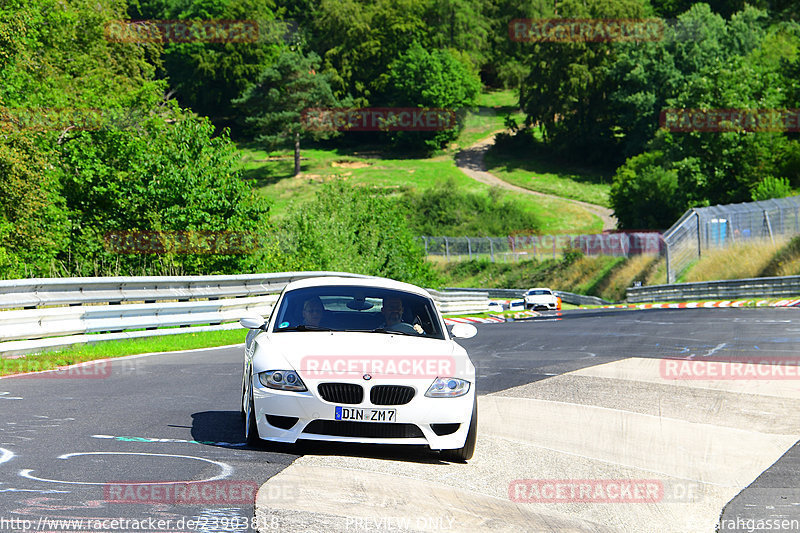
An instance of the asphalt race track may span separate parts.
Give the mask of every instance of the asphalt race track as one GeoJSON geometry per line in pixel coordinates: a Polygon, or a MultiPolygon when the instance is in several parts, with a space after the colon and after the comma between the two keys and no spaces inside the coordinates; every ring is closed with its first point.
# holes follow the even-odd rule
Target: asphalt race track
{"type": "Polygon", "coordinates": [[[239,411],[242,347],[132,357],[83,367],[80,372],[31,375],[0,380],[0,531],[246,531],[256,524],[261,531],[650,531],[800,531],[800,383],[799,379],[664,380],[664,359],[682,358],[703,362],[759,357],[765,361],[800,357],[800,312],[796,309],[586,310],[512,323],[478,325],[479,335],[462,343],[469,351],[478,371],[479,433],[476,455],[468,464],[445,463],[425,448],[309,444],[251,449],[244,445],[239,411]],[[533,489],[556,479],[564,485],[590,481],[594,488],[621,481],[657,483],[660,491],[657,501],[589,501],[557,495],[552,501],[533,501],[533,489]],[[159,487],[180,484],[189,495],[195,482],[216,487],[214,494],[195,492],[189,503],[174,503],[159,487]],[[130,486],[147,488],[133,498],[130,486]]]}

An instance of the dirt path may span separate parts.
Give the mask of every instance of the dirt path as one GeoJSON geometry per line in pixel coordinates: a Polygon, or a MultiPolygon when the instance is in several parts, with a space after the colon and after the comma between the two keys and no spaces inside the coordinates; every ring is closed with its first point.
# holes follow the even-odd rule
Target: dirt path
{"type": "Polygon", "coordinates": [[[538,192],[511,184],[487,172],[484,157],[489,148],[493,145],[495,132],[490,136],[465,149],[458,152],[455,157],[456,166],[469,177],[485,184],[520,193],[556,199],[575,204],[600,217],[603,223],[603,230],[617,229],[617,221],[612,210],[598,205],[548,194],[538,192]]]}

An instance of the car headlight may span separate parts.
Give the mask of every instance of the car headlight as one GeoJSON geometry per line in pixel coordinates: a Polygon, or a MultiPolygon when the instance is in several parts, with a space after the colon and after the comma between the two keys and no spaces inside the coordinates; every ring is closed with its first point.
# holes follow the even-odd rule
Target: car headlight
{"type": "Polygon", "coordinates": [[[259,380],[264,386],[273,389],[302,392],[308,390],[295,371],[289,370],[270,370],[258,374],[259,380]]]}
{"type": "Polygon", "coordinates": [[[448,377],[443,378],[436,378],[425,394],[426,397],[457,397],[462,396],[468,393],[471,383],[463,379],[448,377]]]}

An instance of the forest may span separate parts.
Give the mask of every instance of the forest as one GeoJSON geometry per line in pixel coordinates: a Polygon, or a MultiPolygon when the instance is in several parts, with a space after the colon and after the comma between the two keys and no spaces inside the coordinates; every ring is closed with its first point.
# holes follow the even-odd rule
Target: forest
{"type": "Polygon", "coordinates": [[[651,0],[0,0],[0,278],[152,274],[167,275],[263,272],[315,269],[362,272],[423,284],[436,282],[417,236],[446,230],[447,217],[510,216],[498,223],[497,233],[536,224],[496,198],[455,194],[444,179],[429,193],[365,192],[344,182],[325,183],[312,198],[281,218],[273,216],[271,203],[245,180],[238,146],[248,143],[296,154],[294,174],[298,174],[302,150],[314,145],[342,151],[365,145],[391,157],[424,158],[439,155],[459,136],[480,95],[499,90],[513,91],[518,115],[505,117],[506,132],[497,135],[492,156],[523,158],[545,153],[552,160],[575,161],[611,175],[609,199],[621,229],[666,229],[689,207],[789,196],[800,188],[800,23],[800,6],[792,0],[723,1],[651,0]],[[367,108],[420,108],[452,111],[447,128],[430,131],[364,131],[308,126],[308,109],[362,109],[367,108]],[[247,253],[197,249],[192,253],[176,253],[167,246],[154,253],[121,254],[108,244],[110,235],[122,232],[233,232],[249,236],[247,253]],[[616,28],[591,39],[542,34],[540,21],[643,21],[652,31],[643,35],[616,28]],[[731,118],[731,110],[785,113],[783,127],[762,127],[731,118]],[[694,119],[674,119],[686,110],[721,110],[722,115],[691,128],[694,119]]]}

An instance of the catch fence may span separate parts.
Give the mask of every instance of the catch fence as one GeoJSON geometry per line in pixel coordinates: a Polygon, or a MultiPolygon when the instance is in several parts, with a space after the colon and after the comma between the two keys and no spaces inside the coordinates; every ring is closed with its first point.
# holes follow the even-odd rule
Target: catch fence
{"type": "Polygon", "coordinates": [[[762,240],[774,242],[800,233],[800,196],[747,203],[721,205],[690,209],[663,235],[666,245],[667,283],[674,283],[706,250],[725,247],[749,241],[762,240]]]}
{"type": "Polygon", "coordinates": [[[663,248],[663,241],[660,234],[655,232],[612,233],[579,235],[541,235],[526,233],[520,233],[503,237],[421,237],[427,256],[439,256],[448,261],[481,258],[486,258],[493,262],[512,262],[528,259],[560,258],[567,250],[579,250],[588,256],[606,255],[627,257],[639,254],[659,254],[663,248]]]}

